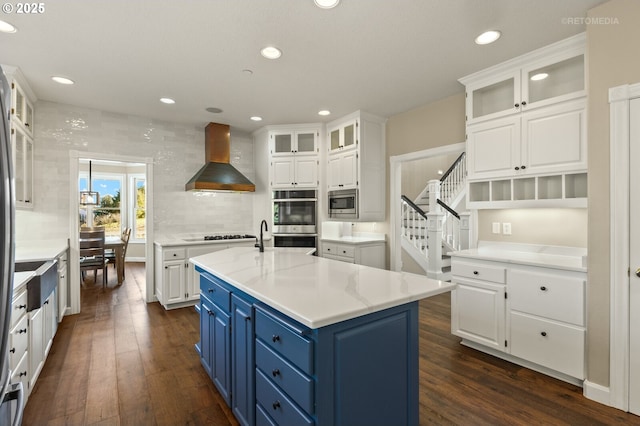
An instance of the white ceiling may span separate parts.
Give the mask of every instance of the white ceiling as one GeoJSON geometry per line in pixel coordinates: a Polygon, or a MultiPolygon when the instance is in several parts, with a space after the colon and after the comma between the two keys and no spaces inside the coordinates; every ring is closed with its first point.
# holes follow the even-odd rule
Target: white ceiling
{"type": "Polygon", "coordinates": [[[337,8],[325,11],[314,6],[313,0],[93,0],[46,1],[44,14],[2,14],[2,18],[20,29],[16,34],[0,34],[0,63],[19,66],[39,99],[201,126],[211,121],[230,124],[235,130],[250,132],[265,125],[329,121],[359,109],[383,116],[391,116],[464,90],[457,78],[585,30],[584,25],[564,23],[586,15],[586,11],[604,0],[342,0],[337,8]],[[486,29],[500,29],[504,36],[492,45],[476,46],[472,39],[486,29]],[[259,50],[269,44],[279,47],[284,55],[276,61],[261,58],[259,50]],[[51,75],[67,76],[77,83],[71,87],[51,82],[51,75]],[[175,105],[160,104],[159,97],[175,98],[175,105]],[[222,114],[207,113],[206,107],[222,108],[222,114]],[[254,114],[265,118],[260,124],[248,120],[254,114]],[[330,109],[330,117],[317,116],[319,109],[330,109]]]}

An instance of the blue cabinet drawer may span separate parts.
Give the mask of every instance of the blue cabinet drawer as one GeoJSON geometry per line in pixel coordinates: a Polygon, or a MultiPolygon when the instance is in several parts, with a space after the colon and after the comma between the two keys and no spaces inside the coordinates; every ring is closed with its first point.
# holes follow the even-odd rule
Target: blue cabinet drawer
{"type": "Polygon", "coordinates": [[[260,340],[257,340],[255,345],[256,363],[257,367],[277,385],[301,407],[308,413],[312,414],[314,406],[313,400],[314,392],[314,383],[312,379],[301,372],[271,349],[260,340]]]}
{"type": "Polygon", "coordinates": [[[263,407],[259,404],[256,404],[256,426],[278,426],[269,416],[265,411],[263,407]]]}
{"type": "Polygon", "coordinates": [[[313,420],[309,417],[286,396],[258,369],[256,371],[256,399],[258,403],[278,425],[313,425],[313,420]]]}
{"type": "Polygon", "coordinates": [[[216,279],[208,274],[200,273],[200,288],[203,295],[204,295],[214,303],[221,309],[227,313],[230,313],[230,307],[231,293],[214,280],[216,279]]]}
{"type": "Polygon", "coordinates": [[[293,324],[289,323],[283,318],[266,311],[256,305],[256,317],[255,330],[256,336],[281,355],[307,374],[313,374],[313,342],[302,335],[303,331],[293,324]]]}

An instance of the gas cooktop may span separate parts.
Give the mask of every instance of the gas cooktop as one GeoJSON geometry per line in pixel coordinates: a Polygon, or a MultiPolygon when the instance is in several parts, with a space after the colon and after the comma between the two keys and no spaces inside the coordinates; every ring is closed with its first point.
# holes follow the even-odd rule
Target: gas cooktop
{"type": "Polygon", "coordinates": [[[256,239],[256,236],[247,234],[242,235],[240,234],[234,234],[232,235],[212,235],[204,236],[204,240],[206,241],[215,240],[224,240],[245,239],[256,239]]]}

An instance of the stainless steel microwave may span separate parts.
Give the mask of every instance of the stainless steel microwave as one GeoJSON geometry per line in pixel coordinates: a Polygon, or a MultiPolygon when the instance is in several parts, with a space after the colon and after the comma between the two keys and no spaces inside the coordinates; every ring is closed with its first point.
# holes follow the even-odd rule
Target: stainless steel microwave
{"type": "Polygon", "coordinates": [[[329,191],[328,195],[329,217],[339,219],[358,219],[358,189],[349,189],[347,190],[329,191]]]}

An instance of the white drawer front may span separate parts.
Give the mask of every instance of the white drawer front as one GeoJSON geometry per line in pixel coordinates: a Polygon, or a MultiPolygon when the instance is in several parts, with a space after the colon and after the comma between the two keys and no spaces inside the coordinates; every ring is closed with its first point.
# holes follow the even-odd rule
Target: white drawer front
{"type": "Polygon", "coordinates": [[[476,279],[498,283],[505,283],[506,270],[504,267],[491,265],[481,264],[456,260],[458,259],[452,259],[452,275],[476,279]]]}
{"type": "Polygon", "coordinates": [[[508,301],[510,309],[569,323],[581,326],[585,325],[584,304],[584,292],[585,281],[578,277],[567,277],[541,272],[535,272],[513,269],[509,271],[508,286],[508,301]]]}
{"type": "Polygon", "coordinates": [[[585,333],[584,328],[565,325],[524,314],[510,312],[510,334],[509,345],[511,354],[518,357],[549,368],[579,379],[584,379],[584,347],[585,333]]]}
{"type": "Polygon", "coordinates": [[[12,305],[10,325],[11,323],[10,328],[13,328],[18,321],[26,314],[27,310],[27,291],[25,290],[18,295],[13,299],[12,305]]]}
{"type": "Polygon", "coordinates": [[[337,255],[337,251],[336,246],[335,244],[327,243],[322,243],[322,252],[324,256],[324,254],[337,255]]]}
{"type": "Polygon", "coordinates": [[[177,248],[173,249],[167,249],[163,250],[163,260],[171,260],[184,259],[185,257],[186,251],[185,253],[185,248],[177,248]]]}
{"type": "Polygon", "coordinates": [[[10,363],[12,371],[13,369],[14,371],[18,363],[28,348],[28,316],[25,314],[15,327],[11,330],[9,338],[10,363]]]}
{"type": "Polygon", "coordinates": [[[351,258],[355,257],[355,248],[352,246],[340,245],[336,245],[336,249],[337,253],[335,253],[336,255],[346,257],[351,257],[351,258]]]}

